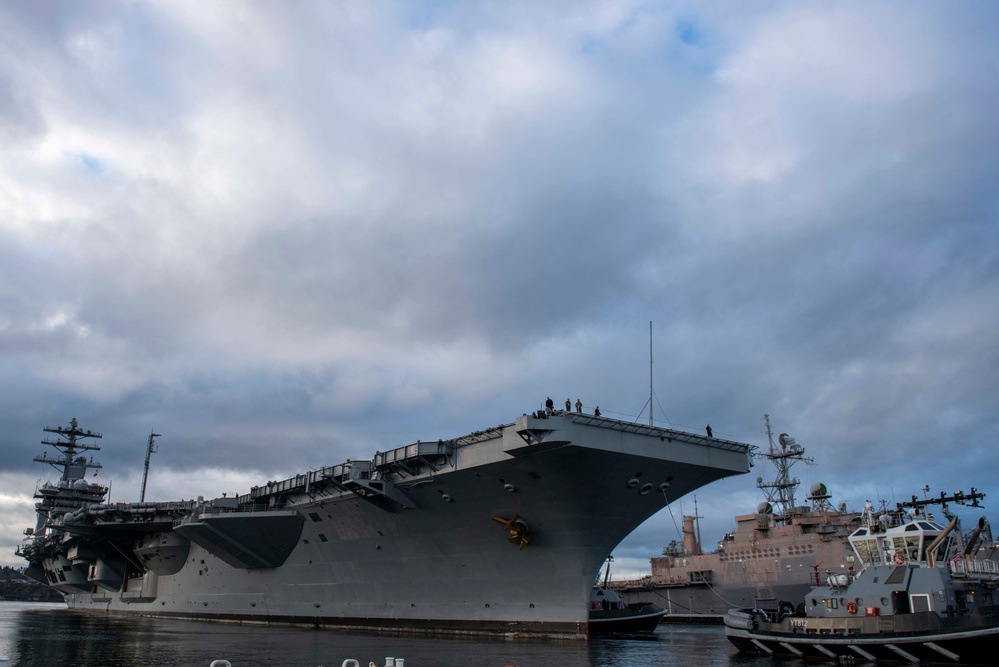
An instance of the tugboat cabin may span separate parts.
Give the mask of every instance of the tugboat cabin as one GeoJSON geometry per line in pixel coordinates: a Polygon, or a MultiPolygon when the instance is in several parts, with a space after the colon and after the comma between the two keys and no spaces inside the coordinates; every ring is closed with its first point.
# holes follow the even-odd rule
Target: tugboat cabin
{"type": "MultiPolygon", "coordinates": [[[[939,562],[945,562],[953,556],[956,543],[954,537],[947,535],[948,530],[932,521],[921,518],[898,526],[888,527],[875,522],[871,525],[858,528],[848,538],[855,553],[861,568],[873,565],[902,565],[908,563],[933,564],[929,559],[939,562]],[[932,546],[932,553],[927,553],[932,546]]],[[[882,515],[883,519],[888,519],[890,515],[882,515]]]]}

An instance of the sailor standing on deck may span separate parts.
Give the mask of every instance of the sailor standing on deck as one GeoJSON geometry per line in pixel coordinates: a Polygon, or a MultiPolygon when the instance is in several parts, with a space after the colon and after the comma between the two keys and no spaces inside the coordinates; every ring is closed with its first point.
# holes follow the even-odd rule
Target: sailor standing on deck
{"type": "Polygon", "coordinates": [[[548,415],[552,415],[554,410],[554,403],[550,396],[546,400],[546,412],[548,415]]]}
{"type": "Polygon", "coordinates": [[[567,412],[571,412],[571,403],[569,398],[567,398],[565,402],[565,411],[567,412]]]}
{"type": "Polygon", "coordinates": [[[582,412],[582,404],[580,399],[577,399],[576,403],[575,404],[577,414],[582,412]]]}
{"type": "Polygon", "coordinates": [[[712,438],[713,437],[711,425],[707,423],[706,428],[706,433],[708,438],[712,438]]]}

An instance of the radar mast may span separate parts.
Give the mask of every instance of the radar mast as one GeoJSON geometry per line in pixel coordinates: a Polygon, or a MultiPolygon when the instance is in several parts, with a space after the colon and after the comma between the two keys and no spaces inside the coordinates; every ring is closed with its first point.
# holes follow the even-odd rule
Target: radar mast
{"type": "Polygon", "coordinates": [[[795,505],[794,494],[801,481],[790,473],[792,467],[799,462],[814,464],[813,458],[804,456],[804,448],[786,433],[782,433],[777,437],[778,446],[775,446],[768,414],[764,415],[769,445],[769,451],[759,455],[771,462],[777,470],[773,480],[768,482],[761,477],[757,477],[757,485],[765,494],[767,501],[761,504],[761,513],[772,512],[775,525],[787,525],[791,523],[795,505]]]}

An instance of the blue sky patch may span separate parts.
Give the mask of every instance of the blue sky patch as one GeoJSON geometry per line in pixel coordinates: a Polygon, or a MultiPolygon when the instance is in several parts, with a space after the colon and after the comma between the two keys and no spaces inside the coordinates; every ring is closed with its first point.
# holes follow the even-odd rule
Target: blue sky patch
{"type": "Polygon", "coordinates": [[[97,158],[91,155],[81,153],[74,156],[84,165],[84,167],[91,173],[99,175],[104,173],[105,169],[103,163],[97,158]]]}
{"type": "Polygon", "coordinates": [[[690,21],[680,21],[676,27],[676,32],[682,42],[688,45],[694,45],[699,43],[701,39],[701,33],[697,25],[690,21]]]}

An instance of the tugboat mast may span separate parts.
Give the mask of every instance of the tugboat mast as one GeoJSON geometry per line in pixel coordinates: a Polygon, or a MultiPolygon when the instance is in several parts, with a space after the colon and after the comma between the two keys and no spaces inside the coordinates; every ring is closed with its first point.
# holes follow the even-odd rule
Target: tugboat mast
{"type": "MultiPolygon", "coordinates": [[[[965,494],[960,490],[949,496],[943,492],[937,497],[918,500],[914,494],[909,502],[896,502],[897,513],[901,513],[904,509],[909,508],[922,512],[923,519],[927,518],[927,508],[931,505],[941,505],[945,513],[947,512],[947,503],[953,502],[960,505],[978,508],[983,507],[977,502],[985,498],[985,494],[978,491],[976,487],[971,487],[971,493],[965,494]]],[[[924,495],[929,489],[925,486],[924,495]]]]}

